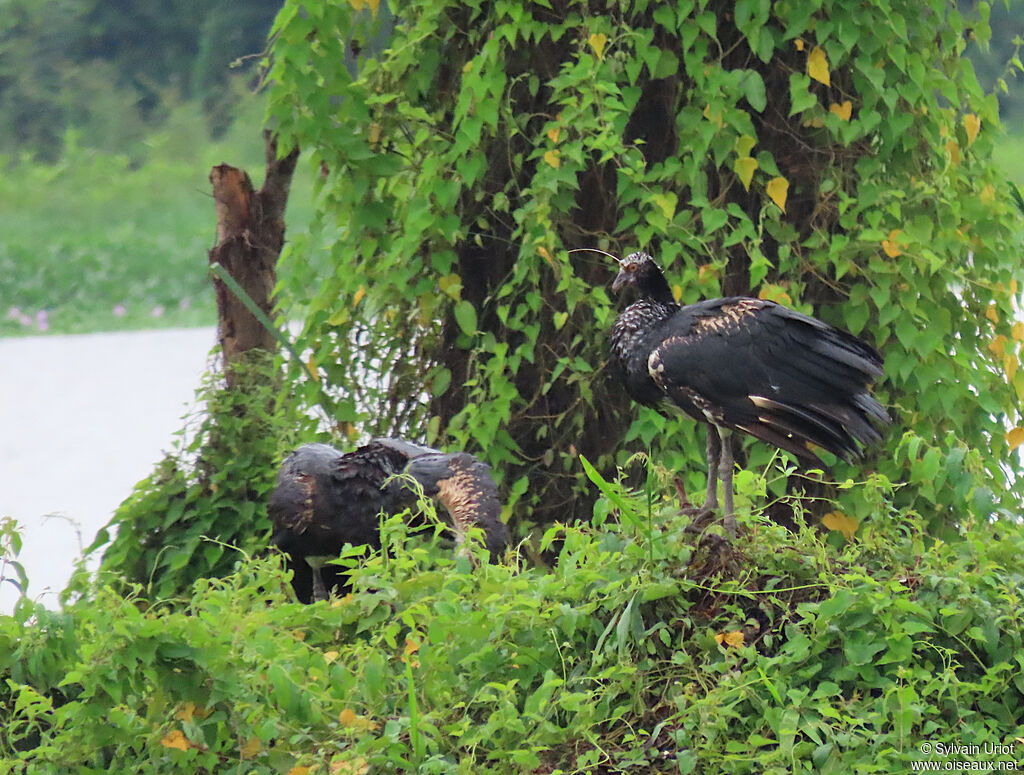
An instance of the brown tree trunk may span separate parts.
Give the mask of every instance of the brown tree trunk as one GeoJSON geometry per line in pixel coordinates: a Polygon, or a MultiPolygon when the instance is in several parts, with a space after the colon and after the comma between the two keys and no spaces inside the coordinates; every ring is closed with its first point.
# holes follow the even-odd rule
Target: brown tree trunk
{"type": "MultiPolygon", "coordinates": [[[[210,264],[219,263],[268,317],[272,308],[271,295],[276,282],[276,263],[284,242],[285,227],[284,214],[291,181],[300,151],[297,147],[284,157],[278,159],[276,136],[265,130],[266,156],[266,172],[264,184],[259,192],[254,191],[250,178],[243,170],[224,164],[213,167],[210,174],[217,215],[217,242],[209,253],[210,264]]],[[[214,277],[218,314],[218,327],[228,388],[234,386],[233,366],[248,350],[259,349],[272,352],[277,344],[273,336],[221,279],[214,277]]]]}

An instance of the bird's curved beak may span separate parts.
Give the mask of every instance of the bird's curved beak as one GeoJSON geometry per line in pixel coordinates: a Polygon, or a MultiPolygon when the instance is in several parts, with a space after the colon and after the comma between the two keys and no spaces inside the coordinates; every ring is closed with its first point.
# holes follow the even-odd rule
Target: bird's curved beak
{"type": "Polygon", "coordinates": [[[624,286],[631,284],[635,281],[635,273],[626,271],[625,269],[620,269],[620,270],[613,282],[611,287],[613,292],[617,292],[624,286]]]}

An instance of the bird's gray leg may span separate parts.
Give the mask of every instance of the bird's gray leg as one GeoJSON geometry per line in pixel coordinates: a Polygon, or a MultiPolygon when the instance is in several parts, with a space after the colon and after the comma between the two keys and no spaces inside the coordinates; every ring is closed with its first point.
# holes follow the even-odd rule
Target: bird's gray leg
{"type": "Polygon", "coordinates": [[[721,443],[718,465],[718,478],[722,481],[724,505],[723,510],[723,524],[730,538],[736,539],[736,525],[734,513],[733,494],[733,474],[734,464],[731,441],[731,431],[725,428],[717,427],[721,443]]]}
{"type": "Polygon", "coordinates": [[[718,509],[717,485],[719,474],[718,470],[722,445],[719,433],[714,426],[709,426],[707,430],[706,450],[707,458],[707,485],[705,502],[701,508],[701,512],[712,512],[718,509]]]}
{"type": "Polygon", "coordinates": [[[313,601],[323,601],[327,600],[329,596],[321,574],[321,570],[323,563],[322,558],[313,558],[307,557],[307,564],[311,567],[313,590],[312,588],[313,601]]]}

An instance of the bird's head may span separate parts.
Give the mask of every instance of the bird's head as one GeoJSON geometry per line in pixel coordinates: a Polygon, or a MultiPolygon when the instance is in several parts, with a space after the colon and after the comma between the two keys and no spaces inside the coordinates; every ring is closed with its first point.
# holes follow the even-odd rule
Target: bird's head
{"type": "Polygon", "coordinates": [[[627,286],[633,286],[637,287],[642,296],[651,298],[659,302],[674,304],[675,300],[670,288],[660,268],[650,255],[642,252],[636,252],[619,261],[620,270],[612,285],[612,290],[616,292],[627,286]]]}
{"type": "Polygon", "coordinates": [[[426,496],[438,498],[451,515],[454,529],[461,543],[468,528],[474,525],[483,529],[486,537],[486,544],[493,561],[497,560],[503,552],[508,542],[508,530],[500,518],[501,507],[496,485],[491,475],[489,466],[468,453],[458,452],[449,454],[428,454],[412,459],[405,468],[405,473],[420,483],[426,496]]]}
{"type": "Polygon", "coordinates": [[[429,497],[437,497],[441,482],[452,477],[454,473],[450,466],[453,455],[441,453],[433,453],[421,455],[410,460],[404,470],[405,474],[412,477],[422,486],[424,494],[429,497]]]}

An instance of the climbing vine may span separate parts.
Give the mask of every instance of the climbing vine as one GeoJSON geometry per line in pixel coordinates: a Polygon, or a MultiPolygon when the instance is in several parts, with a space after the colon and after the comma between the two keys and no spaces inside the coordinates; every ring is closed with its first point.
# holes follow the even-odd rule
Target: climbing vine
{"type": "MultiPolygon", "coordinates": [[[[847,328],[879,347],[886,359],[886,380],[879,391],[897,420],[876,468],[894,481],[907,482],[896,499],[928,515],[937,527],[968,511],[986,515],[1020,505],[1007,486],[1007,470],[1019,471],[1024,373],[1020,368],[1024,325],[1016,321],[1022,272],[1020,214],[989,155],[999,135],[996,99],[982,91],[963,52],[966,39],[988,40],[986,5],[970,20],[942,0],[801,3],[762,0],[617,3],[405,0],[393,3],[394,28],[386,48],[366,45],[380,36],[385,11],[372,1],[287,0],[276,22],[268,69],[270,116],[285,145],[299,143],[320,173],[318,238],[335,268],[309,299],[304,280],[290,287],[306,314],[302,339],[321,378],[342,390],[338,422],[371,433],[400,432],[481,452],[498,468],[511,501],[531,505],[536,520],[586,514],[578,454],[606,469],[649,444],[664,463],[699,473],[703,447],[693,426],[634,409],[604,374],[605,339],[619,303],[607,291],[615,267],[605,260],[568,249],[595,246],[621,254],[643,247],[658,256],[683,303],[723,293],[773,298],[847,328]]],[[[843,506],[859,520],[871,504],[849,489],[843,506]]],[[[301,277],[302,251],[283,259],[301,277]]],[[[765,463],[770,451],[754,445],[750,462],[765,463]]],[[[837,465],[839,482],[856,470],[837,465]]]]}

